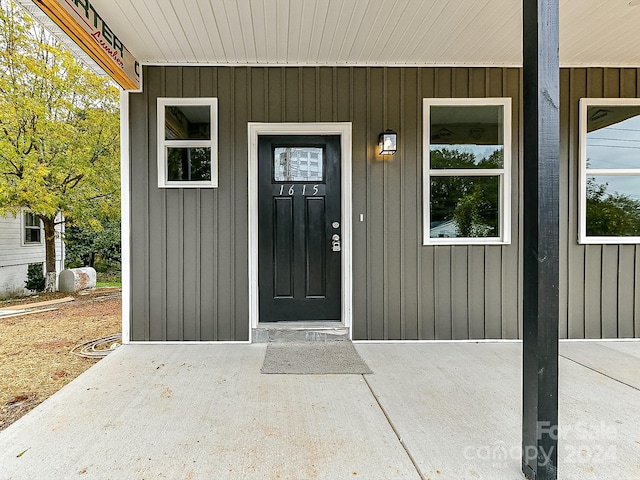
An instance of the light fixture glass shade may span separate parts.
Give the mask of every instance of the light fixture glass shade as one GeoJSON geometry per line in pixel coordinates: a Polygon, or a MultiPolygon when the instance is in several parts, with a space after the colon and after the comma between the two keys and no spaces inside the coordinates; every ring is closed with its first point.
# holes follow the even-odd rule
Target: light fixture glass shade
{"type": "Polygon", "coordinates": [[[396,153],[397,149],[397,133],[391,130],[387,130],[379,135],[379,145],[380,155],[392,155],[396,153]]]}

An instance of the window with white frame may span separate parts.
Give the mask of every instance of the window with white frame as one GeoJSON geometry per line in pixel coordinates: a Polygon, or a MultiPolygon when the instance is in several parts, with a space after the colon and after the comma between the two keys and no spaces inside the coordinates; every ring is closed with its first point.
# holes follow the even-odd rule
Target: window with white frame
{"type": "Polygon", "coordinates": [[[423,188],[424,244],[510,244],[511,98],[483,98],[449,99],[423,99],[423,188]]]}
{"type": "Polygon", "coordinates": [[[594,99],[582,98],[580,102],[580,189],[579,239],[580,243],[640,243],[640,99],[594,99]]]}
{"type": "Polygon", "coordinates": [[[157,134],[158,138],[158,186],[163,188],[176,187],[180,188],[207,187],[218,187],[217,170],[217,98],[157,98],[158,114],[157,134]]]}
{"type": "Polygon", "coordinates": [[[40,244],[42,243],[42,228],[41,221],[39,217],[33,213],[23,209],[23,214],[22,218],[23,222],[23,242],[25,245],[40,244]]]}

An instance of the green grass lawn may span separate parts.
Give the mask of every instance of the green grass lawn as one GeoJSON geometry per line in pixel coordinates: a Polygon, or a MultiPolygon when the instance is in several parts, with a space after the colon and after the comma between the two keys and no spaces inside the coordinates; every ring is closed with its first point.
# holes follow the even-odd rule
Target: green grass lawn
{"type": "Polygon", "coordinates": [[[121,276],[121,271],[115,271],[101,272],[97,272],[96,284],[96,288],[105,287],[120,287],[120,289],[122,285],[121,276]]]}
{"type": "Polygon", "coordinates": [[[122,285],[120,281],[103,281],[101,282],[96,282],[96,288],[105,287],[121,287],[122,285]]]}

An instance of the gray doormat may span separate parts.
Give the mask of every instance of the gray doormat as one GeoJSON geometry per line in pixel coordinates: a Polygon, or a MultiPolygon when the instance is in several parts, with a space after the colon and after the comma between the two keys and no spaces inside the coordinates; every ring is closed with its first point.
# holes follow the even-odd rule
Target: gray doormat
{"type": "Polygon", "coordinates": [[[368,374],[373,373],[359,355],[350,341],[309,342],[268,343],[261,373],[266,374],[368,374]]]}

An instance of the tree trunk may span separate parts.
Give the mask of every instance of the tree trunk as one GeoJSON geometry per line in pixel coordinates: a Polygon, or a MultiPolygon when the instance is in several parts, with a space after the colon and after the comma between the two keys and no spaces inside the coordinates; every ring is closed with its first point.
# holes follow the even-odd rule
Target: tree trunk
{"type": "Polygon", "coordinates": [[[45,292],[54,292],[56,289],[56,262],[55,239],[55,216],[52,218],[42,218],[44,227],[46,259],[45,264],[45,292]]]}

